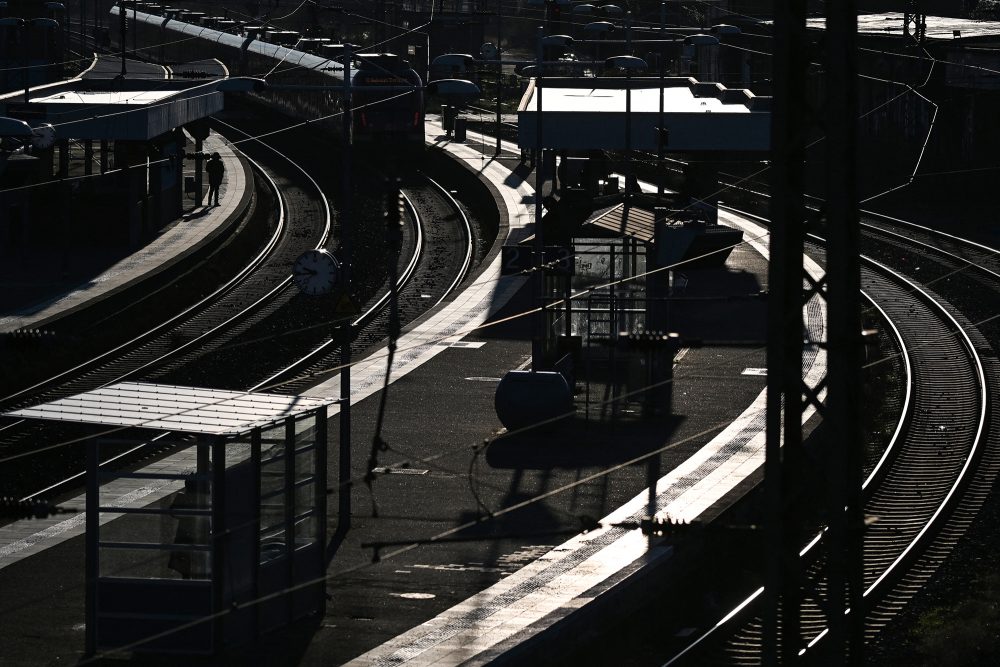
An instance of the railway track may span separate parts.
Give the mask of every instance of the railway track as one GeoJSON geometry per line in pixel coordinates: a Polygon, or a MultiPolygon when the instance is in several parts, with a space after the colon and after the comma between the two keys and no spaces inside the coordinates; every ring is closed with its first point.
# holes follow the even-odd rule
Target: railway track
{"type": "MultiPolygon", "coordinates": [[[[408,255],[401,253],[398,269],[398,310],[401,327],[409,323],[450,296],[469,272],[473,261],[474,227],[460,205],[446,189],[426,175],[420,175],[402,188],[407,214],[412,230],[412,252],[408,255]]],[[[274,387],[273,391],[284,393],[298,393],[325,377],[330,369],[338,367],[340,362],[338,342],[332,339],[324,342],[310,352],[260,383],[257,387],[274,387]]],[[[360,355],[385,339],[389,326],[388,289],[363,306],[361,315],[351,321],[351,328],[357,331],[352,346],[352,355],[360,355]]]]}
{"type": "MultiPolygon", "coordinates": [[[[1000,336],[1000,252],[945,233],[865,210],[862,214],[864,252],[880,260],[865,259],[863,285],[871,304],[904,347],[899,364],[906,369],[907,387],[901,399],[904,415],[886,450],[870,454],[865,473],[865,514],[878,520],[868,528],[864,539],[865,563],[866,639],[871,640],[907,604],[936,570],[972,522],[1000,472],[1000,415],[995,414],[1000,371],[995,352],[1000,336]]],[[[671,664],[760,664],[762,588],[756,590],[680,653],[668,659],[671,664]]],[[[816,655],[825,635],[825,620],[816,605],[803,609],[803,643],[816,655]]],[[[810,575],[822,591],[823,581],[815,581],[822,564],[822,532],[802,544],[810,575]]],[[[768,198],[737,183],[743,199],[756,200],[756,211],[768,198]]]]}
{"type": "MultiPolygon", "coordinates": [[[[895,334],[909,351],[904,358],[910,375],[904,401],[906,414],[886,451],[871,458],[865,484],[865,514],[878,518],[865,536],[865,597],[867,604],[867,638],[872,639],[925,583],[970,524],[1000,469],[989,443],[1000,443],[1000,419],[990,418],[995,402],[990,399],[1000,381],[994,346],[1000,337],[996,319],[1000,289],[1000,254],[991,249],[924,227],[867,211],[862,214],[864,252],[894,265],[897,272],[868,258],[863,273],[864,288],[885,321],[899,328],[895,334]],[[920,286],[936,282],[934,290],[920,286]]],[[[757,589],[669,664],[760,664],[762,589],[757,589]]],[[[823,618],[817,607],[803,609],[803,641],[820,643],[825,634],[823,618]]],[[[821,532],[808,542],[803,557],[813,560],[809,571],[814,577],[821,568],[821,532]]],[[[766,195],[737,185],[744,198],[766,203],[766,195]]]]}
{"type": "MultiPolygon", "coordinates": [[[[864,596],[866,603],[866,637],[870,640],[898,613],[935,571],[970,524],[1000,469],[1000,457],[995,451],[1000,428],[991,396],[1000,378],[992,346],[972,322],[946,298],[874,260],[865,257],[861,280],[866,294],[880,308],[902,343],[908,372],[905,408],[901,424],[887,449],[868,473],[864,484],[865,515],[878,519],[867,528],[864,540],[864,596]]],[[[996,261],[996,252],[944,235],[944,249],[935,244],[942,238],[923,227],[918,245],[882,220],[865,224],[867,249],[888,243],[881,251],[899,258],[935,258],[944,268],[934,273],[911,266],[922,278],[945,288],[945,278],[934,278],[930,273],[980,281],[995,272],[969,259],[996,261]]],[[[756,589],[722,621],[667,664],[760,664],[762,588],[756,589]]],[[[825,632],[824,616],[814,604],[803,606],[803,644],[819,651],[825,632]]],[[[802,557],[811,562],[806,571],[821,591],[822,533],[817,533],[803,548],[802,557]]],[[[952,284],[949,292],[962,292],[962,288],[952,284]]]]}
{"type": "MultiPolygon", "coordinates": [[[[36,392],[16,396],[26,406],[129,379],[184,383],[193,375],[205,377],[201,362],[212,362],[214,351],[225,351],[243,336],[271,323],[280,329],[290,311],[317,310],[317,302],[300,296],[291,285],[288,267],[301,250],[326,244],[331,232],[330,210],[318,186],[307,172],[282,153],[276,153],[312,185],[310,191],[293,183],[290,175],[270,174],[273,191],[282,193],[281,224],[284,233],[275,235],[267,250],[230,285],[191,309],[191,322],[178,317],[116,350],[47,382],[36,392]],[[255,284],[270,283],[272,288],[251,303],[226,297],[256,276],[255,284]],[[324,222],[319,236],[311,225],[301,225],[289,233],[293,213],[304,219],[324,222]],[[298,243],[278,254],[282,239],[297,237],[298,243]],[[220,312],[230,317],[214,318],[220,312]]],[[[406,324],[449,296],[468,272],[473,261],[474,227],[460,206],[446,189],[422,174],[403,189],[407,205],[406,218],[410,223],[399,255],[398,308],[401,323],[406,324]]],[[[333,368],[339,360],[333,340],[326,340],[317,346],[294,352],[296,360],[277,373],[254,381],[251,390],[263,390],[277,383],[276,391],[295,392],[315,382],[311,370],[333,368]]],[[[45,423],[17,422],[0,426],[0,456],[27,451],[30,443],[67,441],[79,436],[83,429],[72,425],[57,426],[45,423]]],[[[365,305],[363,313],[351,323],[355,335],[352,347],[358,354],[385,339],[389,315],[389,289],[385,283],[365,305]]],[[[26,495],[51,495],[79,483],[79,472],[57,480],[77,468],[79,456],[71,455],[54,467],[33,464],[33,490],[20,489],[17,484],[5,484],[5,490],[13,488],[26,495]],[[38,490],[38,481],[46,479],[47,487],[38,490]]],[[[157,447],[138,446],[112,455],[107,463],[121,464],[159,455],[157,447]]],[[[211,377],[195,384],[215,387],[219,377],[211,377]]],[[[16,475],[16,468],[4,472],[16,475]]]]}
{"type": "MultiPolygon", "coordinates": [[[[44,402],[130,379],[147,378],[152,374],[181,365],[223,344],[254,324],[268,317],[288,302],[297,293],[291,285],[290,266],[300,252],[325,245],[331,231],[329,206],[315,182],[291,160],[278,153],[283,160],[278,168],[267,167],[251,159],[255,170],[262,176],[280,203],[275,231],[264,249],[236,276],[220,288],[178,315],[112,350],[34,386],[0,400],[3,411],[44,402]]],[[[19,420],[0,425],[0,457],[15,457],[29,453],[34,449],[77,437],[84,431],[72,425],[57,425],[19,420]]],[[[4,493],[26,493],[36,490],[41,481],[51,482],[80,466],[81,456],[75,449],[71,452],[59,452],[57,457],[43,457],[46,463],[32,462],[17,466],[21,459],[4,465],[4,493]],[[24,487],[24,478],[30,480],[31,488],[24,487]]]]}

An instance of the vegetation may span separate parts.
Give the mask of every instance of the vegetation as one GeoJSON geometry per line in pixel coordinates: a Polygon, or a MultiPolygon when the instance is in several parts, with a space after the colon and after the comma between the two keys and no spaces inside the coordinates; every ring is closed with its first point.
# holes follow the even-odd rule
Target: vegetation
{"type": "Polygon", "coordinates": [[[980,0],[971,13],[971,18],[981,20],[1000,20],[1000,0],[980,0]]]}
{"type": "Polygon", "coordinates": [[[1000,649],[1000,573],[983,573],[975,579],[965,598],[951,605],[942,605],[934,607],[921,616],[911,634],[911,642],[917,654],[923,659],[922,664],[937,665],[944,667],[969,667],[993,665],[1000,649]]]}

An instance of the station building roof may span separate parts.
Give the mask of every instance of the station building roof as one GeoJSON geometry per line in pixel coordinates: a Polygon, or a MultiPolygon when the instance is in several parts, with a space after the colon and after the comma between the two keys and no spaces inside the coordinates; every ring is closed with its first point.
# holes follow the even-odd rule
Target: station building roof
{"type": "MultiPolygon", "coordinates": [[[[770,149],[770,97],[755,97],[749,90],[729,89],[717,83],[702,83],[690,78],[670,77],[663,80],[663,89],[659,78],[544,78],[541,85],[542,125],[541,143],[543,148],[566,150],[656,150],[660,140],[657,128],[666,128],[664,149],[669,152],[709,151],[765,151],[770,149]],[[626,146],[626,113],[628,109],[631,123],[631,145],[626,146]],[[664,111],[661,119],[660,106],[661,93],[664,111]]],[[[537,128],[538,82],[536,78],[530,82],[518,108],[518,144],[525,149],[538,146],[537,128]]]]}
{"type": "Polygon", "coordinates": [[[237,435],[291,416],[295,416],[334,403],[334,399],[221,390],[158,384],[124,382],[5,414],[12,417],[61,421],[109,426],[132,427],[209,435],[237,435]]]}
{"type": "MultiPolygon", "coordinates": [[[[936,16],[927,16],[925,36],[928,40],[943,40],[987,38],[994,39],[1000,36],[1000,22],[936,16]]],[[[858,34],[870,36],[903,36],[904,14],[897,12],[884,12],[886,13],[859,14],[857,18],[858,34]]],[[[825,30],[825,17],[807,19],[807,28],[825,30]]]]}
{"type": "Polygon", "coordinates": [[[145,141],[161,135],[173,129],[220,112],[223,108],[224,94],[216,90],[216,82],[130,78],[110,80],[78,78],[30,89],[26,100],[23,90],[0,95],[0,115],[24,120],[34,126],[50,122],[60,138],[103,140],[122,140],[145,141]]]}

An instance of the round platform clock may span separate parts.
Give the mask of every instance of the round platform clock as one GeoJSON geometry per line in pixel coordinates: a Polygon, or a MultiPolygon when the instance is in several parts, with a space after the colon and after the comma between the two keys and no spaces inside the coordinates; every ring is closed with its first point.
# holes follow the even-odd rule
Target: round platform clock
{"type": "Polygon", "coordinates": [[[296,285],[305,295],[320,295],[332,292],[339,280],[340,268],[336,259],[328,251],[320,249],[306,251],[296,259],[293,265],[293,279],[296,285]]]}
{"type": "Polygon", "coordinates": [[[48,149],[54,145],[56,141],[56,133],[54,127],[50,124],[46,123],[32,129],[32,137],[31,142],[33,147],[40,150],[48,149]]]}

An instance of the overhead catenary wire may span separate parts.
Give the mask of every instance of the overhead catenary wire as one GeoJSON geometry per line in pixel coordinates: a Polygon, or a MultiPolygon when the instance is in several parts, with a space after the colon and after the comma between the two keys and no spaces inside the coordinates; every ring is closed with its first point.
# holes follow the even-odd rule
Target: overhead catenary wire
{"type": "MultiPolygon", "coordinates": [[[[316,120],[320,120],[327,117],[336,115],[338,114],[331,114],[328,116],[321,117],[318,119],[313,119],[292,125],[286,128],[282,128],[278,130],[262,134],[257,137],[252,137],[234,142],[235,143],[239,143],[243,141],[248,141],[258,139],[261,137],[264,137],[284,131],[305,125],[311,122],[315,122],[316,120]]],[[[516,315],[508,319],[513,319],[514,317],[518,317],[530,314],[537,311],[533,310],[529,310],[522,314],[516,315]]],[[[766,170],[766,168],[754,173],[744,179],[745,180],[752,178],[766,170]]],[[[721,193],[721,192],[730,187],[734,187],[736,184],[727,184],[724,188],[720,189],[717,194],[721,193]]],[[[343,367],[337,367],[329,369],[325,373],[331,373],[341,369],[343,367]]],[[[583,295],[590,292],[585,292],[580,295],[575,295],[571,298],[578,298],[583,295]]],[[[590,289],[598,289],[609,286],[609,285],[598,286],[590,289]]],[[[484,325],[483,328],[486,326],[491,326],[497,323],[489,323],[488,325],[484,325]]],[[[466,335],[475,330],[470,330],[469,332],[466,332],[462,335],[466,335]]],[[[643,277],[641,276],[637,276],[634,278],[643,277]]],[[[674,268],[672,267],[663,267],[666,268],[674,268]]],[[[623,280],[618,282],[624,282],[623,280]]],[[[562,304],[562,301],[558,302],[562,304]]],[[[279,384],[274,386],[280,386],[279,384]]],[[[905,84],[899,84],[902,85],[907,85],[905,84]]],[[[510,321],[508,320],[502,320],[505,321],[510,321]]],[[[407,94],[406,92],[402,94],[407,94]]],[[[870,111],[866,113],[871,113],[870,111]]],[[[54,446],[59,446],[58,444],[54,446]]]]}

